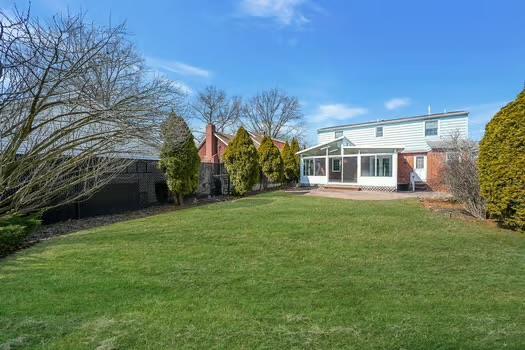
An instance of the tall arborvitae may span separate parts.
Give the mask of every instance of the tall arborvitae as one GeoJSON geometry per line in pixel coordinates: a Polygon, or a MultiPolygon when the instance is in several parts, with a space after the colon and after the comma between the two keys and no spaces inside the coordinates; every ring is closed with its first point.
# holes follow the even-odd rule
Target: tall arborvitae
{"type": "Polygon", "coordinates": [[[258,153],[253,142],[248,133],[243,127],[240,127],[235,137],[229,144],[224,155],[224,162],[231,180],[235,194],[242,196],[252,189],[252,187],[258,182],[259,174],[258,153]]]}
{"type": "Polygon", "coordinates": [[[161,170],[166,174],[168,188],[175,194],[178,204],[182,204],[184,196],[196,192],[199,182],[200,160],[193,136],[184,119],[173,113],[163,126],[162,131],[163,143],[159,165],[161,170]]]}
{"type": "Polygon", "coordinates": [[[294,181],[298,182],[300,178],[300,156],[296,153],[300,151],[299,141],[295,138],[291,141],[290,150],[293,156],[295,161],[294,168],[294,172],[293,181],[294,181]]]}
{"type": "Polygon", "coordinates": [[[263,176],[269,181],[273,183],[277,183],[282,181],[283,177],[283,160],[281,154],[279,150],[274,144],[270,137],[265,136],[262,141],[258,151],[259,155],[259,164],[262,171],[263,176]]]}

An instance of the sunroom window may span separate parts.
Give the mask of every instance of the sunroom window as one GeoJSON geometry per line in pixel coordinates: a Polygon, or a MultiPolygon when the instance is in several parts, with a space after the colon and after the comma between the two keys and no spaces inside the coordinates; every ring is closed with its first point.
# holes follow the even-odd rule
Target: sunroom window
{"type": "Polygon", "coordinates": [[[392,177],[392,155],[370,155],[368,156],[361,156],[361,176],[368,177],[392,177]]]}
{"type": "Polygon", "coordinates": [[[314,172],[314,168],[313,159],[304,159],[303,162],[303,175],[306,176],[313,176],[314,172]]]}

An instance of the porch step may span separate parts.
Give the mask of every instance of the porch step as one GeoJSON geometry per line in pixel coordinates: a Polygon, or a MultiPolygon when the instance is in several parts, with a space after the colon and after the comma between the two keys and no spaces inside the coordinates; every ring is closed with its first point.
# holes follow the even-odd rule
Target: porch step
{"type": "Polygon", "coordinates": [[[321,186],[320,189],[322,191],[328,191],[332,192],[337,191],[341,192],[350,191],[359,191],[362,189],[358,186],[352,185],[323,185],[325,186],[321,186]]]}
{"type": "Polygon", "coordinates": [[[415,191],[427,191],[428,189],[428,187],[426,183],[424,182],[419,181],[415,182],[415,191]]]}

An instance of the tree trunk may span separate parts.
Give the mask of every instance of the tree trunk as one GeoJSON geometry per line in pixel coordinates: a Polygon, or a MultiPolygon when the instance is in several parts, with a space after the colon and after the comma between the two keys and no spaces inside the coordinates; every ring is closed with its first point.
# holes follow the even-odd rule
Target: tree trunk
{"type": "Polygon", "coordinates": [[[179,206],[182,206],[183,204],[183,195],[181,193],[177,193],[177,201],[179,206]]]}

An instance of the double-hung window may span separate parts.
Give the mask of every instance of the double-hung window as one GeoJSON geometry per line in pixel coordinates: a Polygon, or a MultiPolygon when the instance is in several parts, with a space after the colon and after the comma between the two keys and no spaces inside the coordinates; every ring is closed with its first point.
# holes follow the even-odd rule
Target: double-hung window
{"type": "Polygon", "coordinates": [[[425,136],[437,136],[438,134],[438,121],[436,120],[432,120],[430,121],[425,121],[425,136]]]}
{"type": "Polygon", "coordinates": [[[382,126],[378,126],[377,128],[376,126],[376,137],[382,137],[383,135],[383,128],[382,126]]]}

